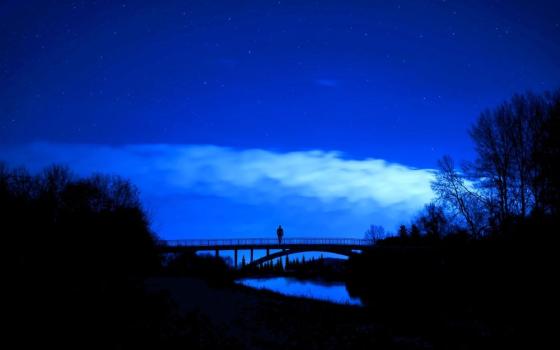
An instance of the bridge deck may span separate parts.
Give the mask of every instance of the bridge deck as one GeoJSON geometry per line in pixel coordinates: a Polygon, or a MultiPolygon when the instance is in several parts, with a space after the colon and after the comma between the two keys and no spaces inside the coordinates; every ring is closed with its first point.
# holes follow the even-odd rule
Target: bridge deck
{"type": "Polygon", "coordinates": [[[362,249],[367,246],[371,245],[371,241],[360,239],[338,238],[296,238],[284,239],[280,245],[277,239],[267,238],[246,238],[242,239],[212,239],[208,240],[200,239],[178,240],[171,240],[163,241],[165,249],[170,251],[179,250],[230,250],[253,249],[291,249],[295,248],[299,249],[306,248],[323,248],[328,247],[333,248],[362,249]]]}

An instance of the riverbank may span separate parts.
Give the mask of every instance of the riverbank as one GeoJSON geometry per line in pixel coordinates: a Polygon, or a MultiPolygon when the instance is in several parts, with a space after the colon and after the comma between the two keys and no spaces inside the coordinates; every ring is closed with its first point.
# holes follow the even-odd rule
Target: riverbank
{"type": "Polygon", "coordinates": [[[340,305],[304,298],[285,296],[265,290],[257,290],[239,285],[217,288],[210,287],[203,281],[190,278],[183,278],[163,277],[146,280],[147,289],[153,293],[163,293],[176,304],[181,314],[199,329],[198,334],[201,342],[228,343],[227,348],[250,349],[313,349],[368,348],[419,349],[432,347],[426,340],[418,338],[409,338],[392,333],[388,328],[372,322],[363,308],[354,306],[340,305]]]}

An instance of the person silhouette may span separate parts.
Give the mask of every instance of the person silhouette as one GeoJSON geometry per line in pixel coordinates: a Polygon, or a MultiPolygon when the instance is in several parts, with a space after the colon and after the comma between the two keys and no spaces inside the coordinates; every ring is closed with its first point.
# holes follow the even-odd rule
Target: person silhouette
{"type": "Polygon", "coordinates": [[[284,234],[284,231],[281,225],[279,225],[277,229],[277,231],[278,243],[280,244],[282,243],[282,239],[284,234]]]}

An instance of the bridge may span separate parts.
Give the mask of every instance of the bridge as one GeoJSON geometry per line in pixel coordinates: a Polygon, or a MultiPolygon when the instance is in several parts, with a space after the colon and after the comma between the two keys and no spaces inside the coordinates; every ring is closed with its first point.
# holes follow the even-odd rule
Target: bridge
{"type": "Polygon", "coordinates": [[[371,245],[371,241],[362,239],[336,238],[297,238],[283,239],[280,245],[277,239],[267,238],[246,238],[242,239],[206,239],[172,240],[163,241],[161,249],[165,253],[191,252],[206,251],[213,251],[218,258],[220,251],[234,251],[234,266],[238,267],[238,250],[250,250],[250,258],[248,266],[255,266],[271,260],[295,253],[310,252],[326,252],[349,256],[371,245]],[[258,259],[254,259],[254,250],[266,250],[266,255],[258,259]],[[279,250],[271,254],[270,250],[279,250]]]}

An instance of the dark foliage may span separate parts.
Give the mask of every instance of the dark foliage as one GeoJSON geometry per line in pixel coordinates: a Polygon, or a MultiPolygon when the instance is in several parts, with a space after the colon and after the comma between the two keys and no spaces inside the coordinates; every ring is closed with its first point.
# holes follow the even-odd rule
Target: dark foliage
{"type": "Polygon", "coordinates": [[[10,169],[0,164],[0,216],[3,253],[8,273],[4,284],[10,306],[8,313],[14,330],[11,334],[20,342],[43,340],[45,344],[82,347],[98,346],[112,348],[128,346],[140,342],[152,342],[161,336],[160,328],[171,309],[164,299],[146,295],[143,289],[143,278],[158,271],[160,267],[160,257],[157,251],[156,238],[149,229],[148,220],[140,204],[136,188],[122,178],[98,175],[83,179],[77,178],[66,168],[55,165],[34,176],[23,169],[10,169]]]}
{"type": "Polygon", "coordinates": [[[224,259],[208,255],[198,255],[193,252],[183,252],[181,253],[173,254],[167,257],[164,268],[164,274],[174,276],[192,277],[204,280],[211,286],[218,287],[228,286],[232,285],[234,278],[233,271],[227,265],[224,259]]]}
{"type": "Polygon", "coordinates": [[[465,233],[450,234],[438,241],[429,240],[425,245],[394,244],[398,238],[391,240],[391,244],[379,245],[359,255],[350,258],[347,286],[351,294],[360,297],[370,310],[372,317],[379,322],[387,322],[398,332],[425,337],[438,348],[488,348],[507,345],[514,346],[527,339],[532,330],[545,324],[546,310],[553,297],[550,291],[556,258],[551,247],[551,238],[558,221],[530,219],[517,223],[515,232],[508,232],[508,241],[493,239],[473,240],[465,233]],[[541,232],[534,240],[522,239],[536,232],[541,232]]]}

